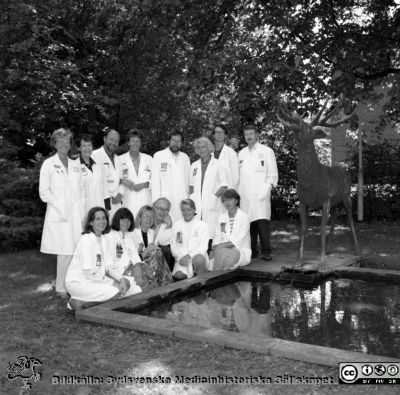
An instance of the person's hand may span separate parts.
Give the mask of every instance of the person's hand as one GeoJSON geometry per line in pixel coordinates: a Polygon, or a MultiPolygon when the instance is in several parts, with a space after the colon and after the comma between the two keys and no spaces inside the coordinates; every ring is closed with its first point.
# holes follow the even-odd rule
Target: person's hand
{"type": "Polygon", "coordinates": [[[222,186],[215,192],[215,196],[217,197],[221,197],[227,188],[226,186],[222,186]]]}
{"type": "Polygon", "coordinates": [[[182,257],[179,261],[179,264],[183,266],[187,266],[190,263],[191,259],[190,255],[188,254],[186,254],[186,255],[182,257]]]}
{"type": "Polygon", "coordinates": [[[137,183],[139,184],[134,184],[133,189],[134,191],[138,192],[145,188],[146,187],[146,183],[137,183]]]}
{"type": "Polygon", "coordinates": [[[121,296],[125,296],[126,292],[128,291],[130,287],[130,283],[128,279],[124,277],[122,277],[119,284],[119,290],[121,294],[121,296]]]}
{"type": "Polygon", "coordinates": [[[133,276],[135,280],[135,282],[138,286],[142,286],[144,283],[143,274],[141,268],[139,264],[135,264],[135,265],[133,268],[133,276]]]}
{"type": "Polygon", "coordinates": [[[154,243],[150,243],[145,250],[146,253],[149,254],[155,250],[157,248],[155,244],[154,243]]]}
{"type": "Polygon", "coordinates": [[[132,190],[134,185],[136,185],[131,180],[125,179],[121,179],[121,184],[125,186],[129,189],[132,190]]]}
{"type": "Polygon", "coordinates": [[[166,218],[164,220],[165,225],[166,223],[166,228],[168,229],[172,227],[172,219],[170,215],[168,214],[166,218]]]}
{"type": "Polygon", "coordinates": [[[116,196],[111,198],[113,204],[117,204],[121,202],[122,201],[122,197],[121,193],[118,193],[116,196]]]}

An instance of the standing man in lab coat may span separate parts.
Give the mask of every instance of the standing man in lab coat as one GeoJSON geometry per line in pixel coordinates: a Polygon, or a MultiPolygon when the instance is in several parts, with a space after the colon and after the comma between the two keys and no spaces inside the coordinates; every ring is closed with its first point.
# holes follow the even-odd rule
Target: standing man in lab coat
{"type": "Polygon", "coordinates": [[[121,184],[118,191],[123,195],[123,206],[129,209],[135,218],[141,207],[152,204],[150,187],[152,164],[152,160],[151,156],[140,152],[141,144],[141,137],[137,129],[131,129],[127,135],[127,140],[129,151],[124,154],[119,156],[120,176],[121,184]]]}
{"type": "Polygon", "coordinates": [[[244,137],[248,146],[242,149],[238,154],[240,172],[239,191],[241,198],[241,209],[248,214],[250,221],[250,232],[251,240],[252,258],[258,257],[258,237],[260,238],[261,250],[261,258],[268,261],[272,259],[270,243],[271,193],[272,186],[276,186],[278,181],[278,173],[275,155],[272,149],[258,142],[259,134],[256,125],[246,125],[244,129],[244,137]]]}
{"type": "Polygon", "coordinates": [[[152,192],[152,198],[153,202],[162,197],[167,198],[171,203],[170,215],[173,221],[182,217],[180,206],[181,201],[188,198],[189,188],[189,181],[190,161],[187,155],[180,151],[183,141],[183,135],[179,132],[175,132],[170,135],[169,142],[169,146],[165,149],[154,154],[152,168],[152,180],[151,184],[152,192]]]}
{"type": "Polygon", "coordinates": [[[92,152],[92,158],[101,168],[103,180],[103,196],[105,208],[107,209],[111,221],[114,214],[121,205],[122,196],[119,191],[120,177],[118,157],[115,153],[116,149],[118,148],[120,137],[118,132],[112,129],[106,129],[103,138],[104,143],[102,147],[92,152]]]}
{"type": "Polygon", "coordinates": [[[213,135],[215,148],[213,154],[215,158],[219,160],[222,164],[224,168],[225,176],[229,188],[237,189],[239,181],[239,169],[237,153],[233,149],[229,147],[225,144],[227,136],[225,125],[219,124],[215,126],[213,135]]]}

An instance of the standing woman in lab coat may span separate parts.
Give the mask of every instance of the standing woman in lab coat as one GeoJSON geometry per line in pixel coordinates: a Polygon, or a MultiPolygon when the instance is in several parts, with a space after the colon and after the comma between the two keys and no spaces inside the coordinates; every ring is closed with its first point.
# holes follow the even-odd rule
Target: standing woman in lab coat
{"type": "MultiPolygon", "coordinates": [[[[222,163],[215,159],[212,154],[214,147],[210,140],[205,137],[200,137],[194,141],[194,147],[195,153],[201,157],[191,165],[190,176],[190,186],[191,198],[195,203],[198,218],[207,223],[209,231],[209,238],[213,238],[215,231],[217,219],[223,208],[220,197],[227,188],[227,184],[222,163]]],[[[210,249],[212,240],[210,240],[209,247],[210,249]]]]}
{"type": "Polygon", "coordinates": [[[227,189],[222,196],[222,201],[227,211],[219,216],[214,237],[212,250],[210,254],[211,262],[210,260],[209,270],[229,269],[233,269],[250,263],[251,259],[250,230],[250,224],[249,217],[239,208],[240,202],[240,195],[233,189],[227,189]]]}
{"type": "Polygon", "coordinates": [[[141,144],[141,137],[138,132],[138,130],[132,129],[127,133],[127,142],[129,147],[129,151],[119,157],[120,171],[120,177],[121,183],[119,189],[120,192],[123,197],[123,207],[129,208],[135,218],[140,208],[145,205],[151,205],[151,195],[150,188],[152,161],[151,156],[140,152],[141,144]]]}
{"type": "MultiPolygon", "coordinates": [[[[93,150],[93,140],[91,135],[84,134],[79,137],[78,144],[80,155],[76,160],[81,169],[84,184],[85,198],[84,216],[85,218],[91,207],[104,207],[103,190],[103,180],[100,165],[95,162],[91,157],[93,150]]],[[[85,219],[84,217],[83,222],[84,224],[85,219]]]]}
{"type": "Polygon", "coordinates": [[[207,224],[199,219],[196,215],[196,205],[192,199],[184,199],[181,203],[182,218],[174,223],[172,227],[171,248],[171,252],[175,259],[175,264],[172,274],[175,279],[180,280],[193,277],[195,273],[200,274],[206,271],[206,267],[208,263],[208,257],[207,252],[209,237],[207,224]]]}
{"type": "Polygon", "coordinates": [[[84,201],[84,189],[82,173],[79,165],[68,157],[72,142],[72,134],[70,130],[62,128],[54,131],[51,137],[51,146],[55,148],[57,153],[44,161],[40,171],[39,192],[41,200],[47,204],[40,251],[44,253],[57,255],[57,270],[55,286],[57,295],[67,297],[65,286],[65,275],[82,231],[82,224],[84,201]]]}

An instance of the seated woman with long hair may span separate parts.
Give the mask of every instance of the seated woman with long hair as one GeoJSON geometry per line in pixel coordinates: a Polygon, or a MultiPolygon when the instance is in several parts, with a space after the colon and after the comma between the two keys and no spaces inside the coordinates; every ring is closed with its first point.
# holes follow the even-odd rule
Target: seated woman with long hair
{"type": "MultiPolygon", "coordinates": [[[[156,234],[154,230],[154,210],[151,206],[145,205],[138,212],[135,223],[134,236],[137,248],[142,261],[140,264],[142,273],[142,281],[137,282],[141,284],[142,289],[146,289],[154,287],[168,284],[172,282],[172,277],[171,272],[160,248],[155,244],[156,238],[156,234]]],[[[135,265],[136,269],[139,265],[135,265]]]]}
{"type": "Polygon", "coordinates": [[[108,215],[105,209],[101,207],[94,207],[89,210],[84,228],[83,234],[77,244],[70,264],[67,272],[65,282],[66,288],[71,297],[69,304],[75,310],[95,305],[121,296],[125,296],[130,287],[130,282],[126,277],[120,276],[116,276],[112,277],[109,273],[109,269],[113,266],[113,260],[112,253],[107,240],[104,235],[110,231],[108,215]]]}
{"type": "Polygon", "coordinates": [[[105,235],[109,245],[113,259],[113,264],[108,269],[110,276],[114,278],[124,276],[130,281],[130,287],[125,296],[127,296],[141,292],[142,290],[140,286],[135,279],[136,271],[135,267],[141,260],[139,256],[133,234],[134,224],[133,214],[128,208],[122,207],[117,210],[114,215],[112,220],[110,233],[105,235]]]}
{"type": "Polygon", "coordinates": [[[239,208],[240,202],[240,195],[233,189],[226,189],[222,196],[222,202],[226,210],[225,212],[219,215],[214,237],[212,250],[210,254],[209,270],[220,270],[233,269],[250,263],[251,258],[250,235],[250,224],[249,217],[239,208]]]}

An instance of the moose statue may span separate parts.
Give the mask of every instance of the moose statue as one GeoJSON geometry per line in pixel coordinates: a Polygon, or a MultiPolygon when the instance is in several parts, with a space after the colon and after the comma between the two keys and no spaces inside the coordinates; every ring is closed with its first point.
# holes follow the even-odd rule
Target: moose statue
{"type": "Polygon", "coordinates": [[[350,176],[346,169],[340,166],[327,166],[320,163],[314,145],[314,140],[327,137],[322,128],[328,128],[332,129],[347,121],[353,116],[354,112],[332,123],[327,122],[333,117],[339,114],[342,107],[342,98],[330,111],[325,111],[328,103],[328,98],[314,119],[308,122],[295,111],[291,112],[280,96],[278,98],[277,116],[281,123],[294,131],[298,149],[297,169],[299,206],[301,224],[300,229],[300,241],[296,266],[303,267],[304,240],[307,229],[307,209],[322,209],[321,232],[321,243],[320,260],[318,269],[326,269],[326,250],[329,251],[333,236],[338,207],[342,203],[347,213],[348,218],[354,242],[355,252],[359,256],[359,248],[352,215],[350,189],[351,185],[350,176]],[[330,213],[331,219],[329,236],[326,246],[326,229],[330,213]]]}

